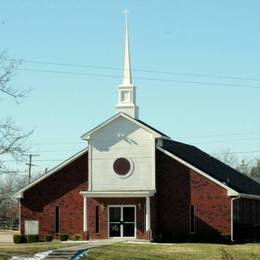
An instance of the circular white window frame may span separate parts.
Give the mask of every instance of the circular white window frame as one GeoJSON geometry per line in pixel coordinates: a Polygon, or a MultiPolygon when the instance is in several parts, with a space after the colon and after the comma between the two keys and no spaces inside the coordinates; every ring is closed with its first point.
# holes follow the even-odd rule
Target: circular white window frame
{"type": "Polygon", "coordinates": [[[134,169],[134,164],[132,160],[128,158],[124,157],[121,157],[117,158],[113,161],[113,166],[112,164],[114,174],[118,177],[118,178],[123,179],[130,177],[133,173],[134,169]],[[119,158],[123,158],[127,160],[128,160],[128,161],[130,164],[130,168],[128,172],[129,173],[124,174],[126,175],[121,175],[115,172],[114,169],[114,164],[117,159],[119,159],[119,158]]]}

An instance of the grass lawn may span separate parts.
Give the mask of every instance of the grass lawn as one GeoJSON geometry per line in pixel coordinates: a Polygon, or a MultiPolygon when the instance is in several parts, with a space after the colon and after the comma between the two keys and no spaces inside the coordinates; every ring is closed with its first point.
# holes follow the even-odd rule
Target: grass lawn
{"type": "Polygon", "coordinates": [[[43,242],[19,244],[0,244],[0,260],[6,260],[10,258],[10,256],[31,256],[36,253],[38,252],[42,252],[46,251],[63,247],[66,247],[72,245],[76,245],[74,244],[66,243],[62,243],[58,241],[53,241],[51,242],[43,242]]]}
{"type": "Polygon", "coordinates": [[[218,259],[229,260],[260,259],[260,244],[253,244],[231,245],[209,244],[190,243],[176,244],[143,244],[121,243],[105,246],[92,249],[88,252],[88,256],[84,257],[85,260],[95,259],[100,260],[107,260],[130,259],[147,260],[158,259],[203,260],[205,259],[210,260],[218,259]]]}

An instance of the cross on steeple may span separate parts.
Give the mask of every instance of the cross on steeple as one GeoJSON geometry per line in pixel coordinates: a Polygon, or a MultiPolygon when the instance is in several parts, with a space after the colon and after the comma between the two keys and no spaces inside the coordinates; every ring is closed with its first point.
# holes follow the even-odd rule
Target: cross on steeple
{"type": "Polygon", "coordinates": [[[125,17],[127,20],[127,16],[129,12],[129,11],[126,7],[123,11],[124,15],[125,13],[125,17]]]}

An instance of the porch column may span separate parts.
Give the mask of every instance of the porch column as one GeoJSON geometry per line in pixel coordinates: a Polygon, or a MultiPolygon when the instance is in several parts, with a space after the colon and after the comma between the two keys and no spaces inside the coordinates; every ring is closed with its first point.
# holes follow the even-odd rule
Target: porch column
{"type": "Polygon", "coordinates": [[[87,230],[87,197],[83,196],[83,231],[86,232],[87,230]]]}
{"type": "Polygon", "coordinates": [[[151,222],[150,213],[150,197],[148,196],[146,196],[146,231],[149,231],[150,229],[150,220],[151,222]]]}

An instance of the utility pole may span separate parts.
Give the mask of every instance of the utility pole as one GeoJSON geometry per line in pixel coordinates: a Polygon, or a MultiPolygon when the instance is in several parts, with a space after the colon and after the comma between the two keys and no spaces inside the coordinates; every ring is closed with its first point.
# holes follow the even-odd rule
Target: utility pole
{"type": "Polygon", "coordinates": [[[35,154],[29,154],[26,156],[29,156],[29,163],[27,163],[25,164],[29,166],[28,171],[29,169],[28,174],[28,182],[30,185],[31,179],[31,167],[33,166],[37,166],[34,164],[32,164],[32,157],[39,156],[41,155],[35,154]]]}

